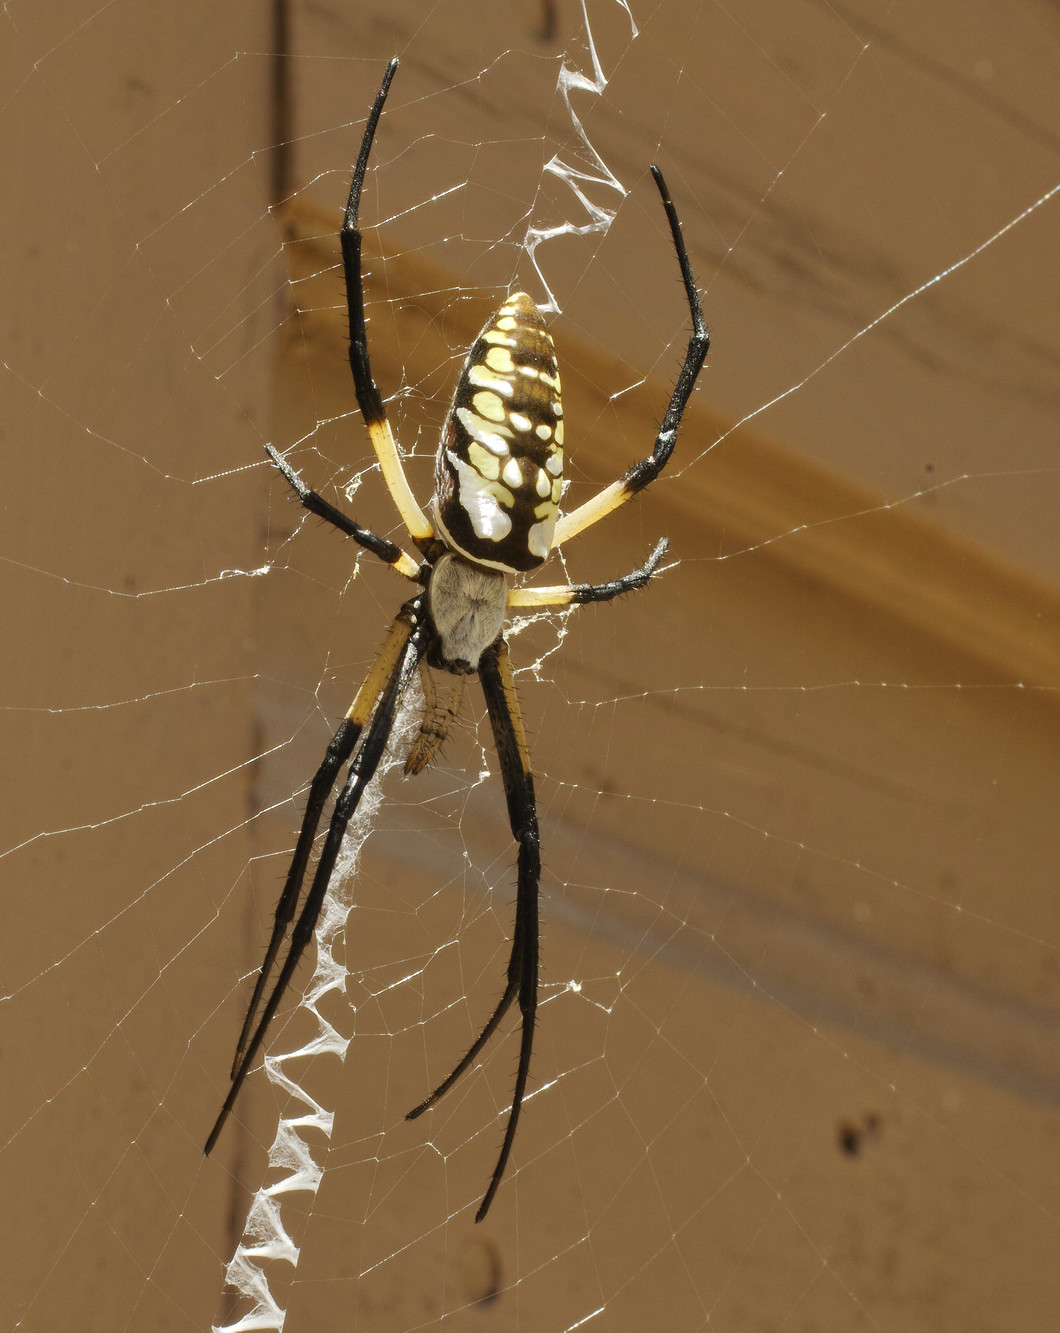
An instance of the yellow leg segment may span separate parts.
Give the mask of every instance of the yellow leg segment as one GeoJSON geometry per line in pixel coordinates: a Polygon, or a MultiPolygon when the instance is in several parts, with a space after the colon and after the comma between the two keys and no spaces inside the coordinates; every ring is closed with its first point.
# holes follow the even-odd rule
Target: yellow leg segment
{"type": "Polygon", "coordinates": [[[402,551],[400,558],[391,567],[399,573],[414,582],[419,580],[420,565],[406,552],[402,551]]]}
{"type": "Polygon", "coordinates": [[[668,548],[668,541],[664,538],[658,542],[643,566],[619,578],[604,584],[555,585],[540,587],[519,587],[508,592],[507,603],[508,608],[531,607],[561,607],[569,605],[580,605],[611,600],[616,597],[643,587],[657,574],[668,548]]]}
{"type": "Polygon", "coordinates": [[[389,423],[385,418],[380,421],[367,422],[367,429],[387,486],[394,500],[402,520],[415,542],[429,542],[434,536],[434,528],[417,503],[406,478],[389,423]]]}
{"type": "Polygon", "coordinates": [[[511,668],[507,643],[502,640],[497,651],[497,664],[506,704],[509,712],[516,741],[520,763],[524,774],[530,775],[530,761],[528,745],[524,722],[522,716],[514,676],[511,668]]]}
{"type": "Polygon", "coordinates": [[[346,717],[360,728],[364,726],[389,678],[397,660],[411,636],[413,628],[406,617],[404,607],[389,629],[384,645],[355,698],[346,717]]]}
{"type": "Polygon", "coordinates": [[[635,492],[629,489],[625,481],[617,481],[607,487],[597,495],[570,513],[561,515],[557,522],[552,544],[554,550],[611,513],[632,497],[635,492]]]}
{"type": "Polygon", "coordinates": [[[575,599],[575,589],[567,585],[550,585],[552,586],[516,588],[510,591],[507,598],[507,606],[511,608],[548,607],[560,607],[571,604],[575,599]]]}

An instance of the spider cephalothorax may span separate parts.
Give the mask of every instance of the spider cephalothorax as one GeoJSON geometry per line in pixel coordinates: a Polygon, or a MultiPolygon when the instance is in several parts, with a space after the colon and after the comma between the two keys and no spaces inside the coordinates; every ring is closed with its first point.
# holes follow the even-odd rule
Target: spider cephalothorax
{"type": "Polygon", "coordinates": [[[391,62],[369,115],[340,235],[350,323],[350,361],[358,403],[388,488],[421,559],[360,526],[312,490],[270,445],[267,452],[304,505],[423,589],[400,609],[373,666],[330,744],[309,788],[305,812],[264,960],[236,1048],[229,1093],[206,1144],[212,1150],[315,928],[349,821],[386,748],[399,704],[418,672],[424,684],[424,718],[404,767],[415,774],[434,756],[457,709],[464,679],[477,674],[485,698],[518,853],[515,920],[505,990],[475,1042],[433,1093],[407,1116],[414,1119],[434,1104],[471,1065],[516,999],[521,1013],[520,1051],[513,1097],[501,1150],[475,1220],[484,1218],[501,1182],[512,1148],[529,1075],[538,992],[539,839],[533,777],[503,626],[510,608],[566,606],[607,600],[645,585],[657,571],[667,547],[661,539],[643,566],[608,584],[512,587],[513,577],[537,568],[562,544],[603,518],[654,480],[673,452],[680,421],[710,345],[675,209],[658,168],[651,168],[665,210],[693,324],[686,355],[651,454],[588,502],[561,516],[564,428],[559,376],[553,341],[531,298],[522,292],[508,297],[484,327],[468,353],[439,444],[430,520],[410,489],[371,369],[366,337],[358,212],[370,150],[397,59],[391,62]],[[349,763],[308,891],[301,895],[320,819],[341,767],[349,763]],[[439,701],[431,669],[456,678],[451,697],[439,701]],[[289,930],[288,951],[269,985],[289,930]]]}

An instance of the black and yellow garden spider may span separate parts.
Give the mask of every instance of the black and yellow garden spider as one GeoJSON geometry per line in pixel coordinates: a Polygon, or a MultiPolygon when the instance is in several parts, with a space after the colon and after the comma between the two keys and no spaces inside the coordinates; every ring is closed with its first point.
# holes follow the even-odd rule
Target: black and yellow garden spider
{"type": "Polygon", "coordinates": [[[349,355],[356,397],[383,475],[420,560],[354,522],[309,488],[271,445],[267,453],[306,507],[423,589],[401,607],[373,667],[330,743],[310,786],[305,812],[264,959],[236,1048],[231,1087],[204,1150],[212,1151],[318,921],[345,832],[387,745],[400,702],[419,671],[426,699],[423,723],[406,762],[406,772],[420,772],[434,755],[459,700],[439,707],[431,670],[451,673],[459,689],[470,674],[479,676],[498,756],[511,829],[518,848],[515,920],[505,990],[481,1032],[449,1075],[407,1118],[414,1119],[435,1104],[475,1060],[516,999],[521,1013],[521,1040],[514,1092],[501,1149],[475,1221],[487,1215],[509,1160],[528,1081],[537,1006],[540,853],[533,778],[503,627],[509,608],[557,607],[604,601],[645,585],[657,571],[668,546],[660,539],[644,566],[608,584],[512,588],[509,577],[540,567],[562,544],[599,521],[653,481],[672,454],[681,418],[707,354],[709,340],[675,209],[657,166],[650,168],[664,206],[691,314],[693,334],[651,455],[570,514],[559,514],[563,466],[563,417],[554,344],[535,305],[524,292],[510,296],[485,326],[468,353],[439,445],[430,519],[422,512],[408,484],[368,359],[358,209],[374,135],[398,61],[392,60],[370,112],[356,165],[340,236],[349,315],[349,355]],[[341,767],[349,761],[347,778],[336,803],[309,890],[298,907],[322,812],[341,767]],[[293,921],[287,952],[270,989],[270,979],[293,921]]]}

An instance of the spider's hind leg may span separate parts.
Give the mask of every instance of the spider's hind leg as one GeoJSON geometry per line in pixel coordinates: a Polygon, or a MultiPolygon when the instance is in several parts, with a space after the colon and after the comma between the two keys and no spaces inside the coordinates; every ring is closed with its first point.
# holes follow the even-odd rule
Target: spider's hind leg
{"type": "Polygon", "coordinates": [[[507,646],[501,638],[481,656],[479,672],[501,770],[512,833],[518,845],[516,913],[505,990],[485,1026],[455,1068],[425,1101],[406,1115],[412,1120],[434,1105],[470,1067],[517,998],[521,1014],[521,1039],[515,1087],[502,1146],[488,1187],[474,1219],[478,1222],[486,1216],[504,1175],[514,1141],[529,1076],[538,998],[540,844],[535,795],[523,722],[508,657],[507,646]]]}
{"type": "Polygon", "coordinates": [[[229,1092],[203,1149],[207,1156],[214,1147],[311,938],[322,909],[345,832],[385,750],[401,700],[429,643],[430,633],[421,617],[420,599],[406,603],[393,624],[383,648],[343,723],[339,728],[314,779],[294,856],[275,916],[273,932],[240,1037],[229,1092]],[[347,778],[336,803],[310,888],[295,915],[320,816],[339,767],[352,754],[347,778]],[[293,920],[287,953],[270,988],[271,973],[293,920]]]}

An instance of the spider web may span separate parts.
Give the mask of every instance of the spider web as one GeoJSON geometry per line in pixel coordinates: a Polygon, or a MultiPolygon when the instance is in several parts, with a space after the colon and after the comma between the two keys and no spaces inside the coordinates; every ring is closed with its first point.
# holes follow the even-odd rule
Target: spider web
{"type": "Polygon", "coordinates": [[[5,1325],[21,1329],[412,1328],[1045,1329],[1058,1302],[1056,795],[1056,412],[1054,15],[1046,8],[703,4],[390,8],[371,19],[348,8],[162,5],[4,5],[7,302],[2,373],[10,448],[3,547],[6,749],[3,1153],[5,1325]],[[393,52],[403,57],[365,190],[372,356],[418,495],[426,497],[438,428],[469,334],[511,284],[556,307],[575,503],[644,454],[684,350],[686,310],[646,164],[659,160],[678,203],[715,345],[671,468],[639,501],[571,545],[547,581],[613,578],[668,534],[674,563],[648,591],[614,605],[518,623],[511,636],[538,784],[544,850],[542,992],[531,1084],[508,1176],[486,1223],[472,1223],[502,1135],[516,1059],[510,1031],[429,1115],[403,1120],[468,1045],[500,991],[513,913],[514,856],[482,705],[473,689],[440,763],[416,779],[386,773],[358,827],[322,973],[300,975],[318,1016],[292,1002],[270,1036],[279,1071],[307,1100],[254,1075],[212,1159],[201,1158],[311,775],[406,591],[401,581],[293,507],[263,461],[268,440],[365,525],[401,536],[351,401],[334,230],[369,101],[393,52]],[[226,1267],[247,1235],[274,1249],[246,1280],[260,1308],[224,1285],[226,1267]],[[280,1210],[262,1226],[259,1188],[280,1210]]]}

